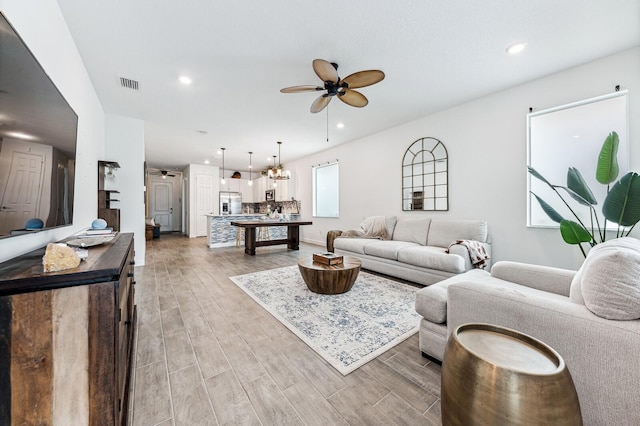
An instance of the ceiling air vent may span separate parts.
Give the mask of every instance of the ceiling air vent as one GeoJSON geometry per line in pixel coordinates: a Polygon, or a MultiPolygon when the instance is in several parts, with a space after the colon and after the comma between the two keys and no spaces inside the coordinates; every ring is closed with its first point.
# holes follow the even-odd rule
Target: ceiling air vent
{"type": "Polygon", "coordinates": [[[121,86],[125,88],[131,89],[134,90],[139,90],[139,82],[135,80],[127,79],[129,78],[120,77],[121,86]]]}

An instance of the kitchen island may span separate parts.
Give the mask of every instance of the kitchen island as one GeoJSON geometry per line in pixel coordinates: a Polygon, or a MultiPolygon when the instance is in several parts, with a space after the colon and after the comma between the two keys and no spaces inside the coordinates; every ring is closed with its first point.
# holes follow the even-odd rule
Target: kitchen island
{"type": "Polygon", "coordinates": [[[287,220],[253,220],[249,221],[231,221],[230,225],[245,229],[245,254],[252,255],[256,255],[256,247],[287,244],[288,249],[295,250],[299,250],[299,226],[304,225],[312,225],[311,221],[287,220]],[[256,237],[256,229],[264,227],[283,227],[287,226],[287,234],[286,238],[262,240],[258,241],[256,237]]]}
{"type": "MultiPolygon", "coordinates": [[[[263,214],[241,214],[219,215],[207,214],[207,244],[209,248],[228,247],[236,246],[237,227],[231,225],[231,221],[257,221],[266,216],[263,214]]],[[[264,225],[268,227],[269,235],[271,239],[282,239],[287,237],[287,229],[284,227],[279,227],[264,225]]],[[[299,220],[300,215],[295,214],[290,216],[292,220],[299,220]]],[[[242,241],[244,245],[244,238],[242,241]]]]}

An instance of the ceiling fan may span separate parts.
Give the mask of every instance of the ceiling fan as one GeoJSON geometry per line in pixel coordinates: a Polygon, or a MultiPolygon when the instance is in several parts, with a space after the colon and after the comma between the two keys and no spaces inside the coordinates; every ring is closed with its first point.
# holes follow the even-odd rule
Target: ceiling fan
{"type": "Polygon", "coordinates": [[[176,175],[171,172],[167,170],[158,169],[156,170],[149,170],[150,174],[161,175],[163,179],[166,179],[167,175],[169,177],[175,177],[176,175]]]}
{"type": "Polygon", "coordinates": [[[338,76],[338,64],[329,62],[322,59],[315,59],[312,64],[315,72],[324,83],[324,86],[318,86],[308,85],[288,87],[280,90],[283,93],[294,93],[326,90],[327,92],[318,97],[312,104],[310,110],[313,113],[317,113],[323,110],[329,103],[334,96],[348,105],[361,108],[368,104],[367,98],[362,94],[354,89],[369,86],[377,83],[383,80],[385,76],[384,72],[377,70],[370,70],[362,71],[351,74],[343,79],[338,76]]]}

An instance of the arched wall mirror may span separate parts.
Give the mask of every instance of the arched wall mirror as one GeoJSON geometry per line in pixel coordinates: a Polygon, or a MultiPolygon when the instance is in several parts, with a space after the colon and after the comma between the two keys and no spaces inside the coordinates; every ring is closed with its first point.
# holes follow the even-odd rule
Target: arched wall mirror
{"type": "Polygon", "coordinates": [[[427,137],[416,140],[406,151],[402,163],[402,211],[448,211],[448,156],[446,148],[442,142],[434,138],[427,137]]]}

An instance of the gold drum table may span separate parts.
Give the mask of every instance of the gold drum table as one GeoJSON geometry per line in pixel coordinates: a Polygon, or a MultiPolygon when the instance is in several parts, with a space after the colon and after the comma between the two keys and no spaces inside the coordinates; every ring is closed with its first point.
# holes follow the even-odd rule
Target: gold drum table
{"type": "Polygon", "coordinates": [[[442,425],[582,425],[579,402],[571,376],[561,356],[548,345],[532,337],[514,330],[489,324],[463,324],[455,329],[448,340],[443,359],[441,385],[442,425]]]}
{"type": "Polygon", "coordinates": [[[343,263],[335,265],[326,265],[321,263],[315,262],[310,258],[305,258],[298,260],[298,265],[301,275],[310,291],[321,294],[339,294],[344,293],[350,290],[355,282],[361,267],[361,260],[350,257],[344,257],[343,263]]]}

